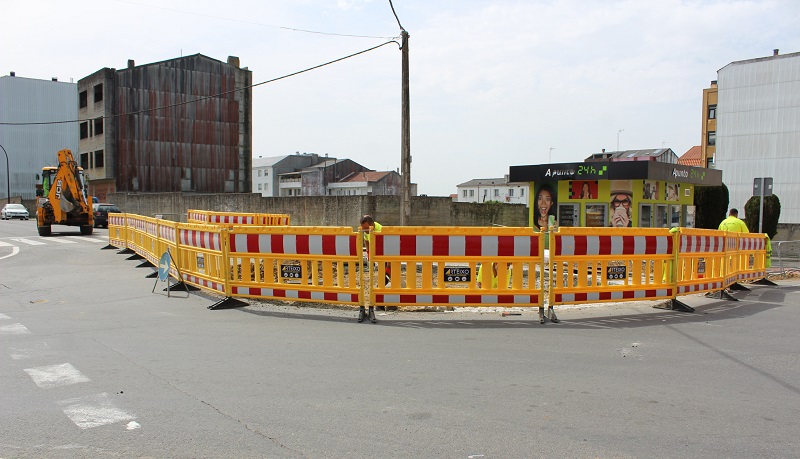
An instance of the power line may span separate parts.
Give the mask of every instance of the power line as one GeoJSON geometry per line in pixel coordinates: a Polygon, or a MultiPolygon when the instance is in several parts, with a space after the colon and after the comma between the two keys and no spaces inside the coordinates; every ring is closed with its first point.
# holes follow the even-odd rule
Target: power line
{"type": "Polygon", "coordinates": [[[344,34],[338,33],[317,31],[284,26],[280,26],[236,19],[228,18],[181,10],[146,4],[136,2],[128,0],[117,0],[118,2],[151,8],[208,18],[241,23],[261,26],[290,31],[314,34],[323,35],[347,37],[360,38],[393,39],[397,37],[372,36],[366,35],[344,34]]]}
{"type": "MultiPolygon", "coordinates": [[[[102,116],[103,120],[123,116],[134,115],[166,109],[172,108],[222,96],[266,84],[274,82],[307,72],[372,51],[389,44],[398,42],[392,40],[373,47],[318,65],[258,83],[207,96],[199,97],[195,99],[168,105],[138,111],[112,115],[102,116]]],[[[0,122],[0,125],[16,126],[37,125],[50,125],[57,124],[78,123],[86,121],[91,121],[98,118],[93,118],[89,119],[84,119],[57,121],[37,122],[0,122]]]]}

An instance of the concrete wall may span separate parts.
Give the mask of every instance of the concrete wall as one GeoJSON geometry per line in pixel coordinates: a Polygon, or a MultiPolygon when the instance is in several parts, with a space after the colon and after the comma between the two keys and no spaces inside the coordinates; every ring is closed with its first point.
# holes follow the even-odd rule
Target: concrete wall
{"type": "MultiPolygon", "coordinates": [[[[125,212],[148,216],[159,214],[164,218],[177,221],[186,221],[186,214],[188,209],[228,212],[281,213],[290,214],[292,224],[300,226],[357,226],[362,215],[371,214],[383,225],[398,226],[400,218],[400,198],[396,196],[319,196],[297,197],[263,197],[257,194],[246,193],[238,194],[149,193],[115,193],[109,196],[109,202],[116,204],[125,212]]],[[[528,211],[525,205],[462,203],[453,202],[449,197],[411,197],[411,226],[527,226],[528,211]]]]}

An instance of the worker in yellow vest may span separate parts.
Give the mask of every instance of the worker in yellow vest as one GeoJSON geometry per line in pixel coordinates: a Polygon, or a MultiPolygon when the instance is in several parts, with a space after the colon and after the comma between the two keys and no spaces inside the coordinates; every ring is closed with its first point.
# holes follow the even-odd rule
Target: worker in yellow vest
{"type": "Polygon", "coordinates": [[[718,230],[723,231],[745,233],[749,233],[747,226],[744,221],[738,218],[738,210],[734,208],[731,208],[728,217],[721,222],[719,226],[718,230]]]}

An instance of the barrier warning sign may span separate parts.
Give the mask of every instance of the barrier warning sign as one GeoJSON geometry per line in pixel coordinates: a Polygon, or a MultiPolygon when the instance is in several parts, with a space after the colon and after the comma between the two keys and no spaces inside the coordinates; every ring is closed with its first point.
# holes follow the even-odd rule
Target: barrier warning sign
{"type": "Polygon", "coordinates": [[[301,276],[301,266],[297,265],[291,265],[285,264],[281,266],[281,277],[287,279],[299,279],[301,276]]]}
{"type": "Polygon", "coordinates": [[[607,269],[606,278],[609,280],[627,279],[627,266],[608,266],[607,269]]]}
{"type": "Polygon", "coordinates": [[[454,283],[466,283],[471,282],[471,268],[467,267],[449,267],[445,269],[444,274],[444,278],[445,282],[454,283]]]}

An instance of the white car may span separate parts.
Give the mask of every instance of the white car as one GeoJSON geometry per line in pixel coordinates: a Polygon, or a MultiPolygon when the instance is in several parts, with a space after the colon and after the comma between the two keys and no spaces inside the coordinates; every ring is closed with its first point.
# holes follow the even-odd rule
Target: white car
{"type": "Polygon", "coordinates": [[[0,218],[4,220],[9,220],[14,218],[18,218],[22,220],[29,220],[29,212],[23,205],[19,204],[6,204],[0,212],[0,218]]]}

